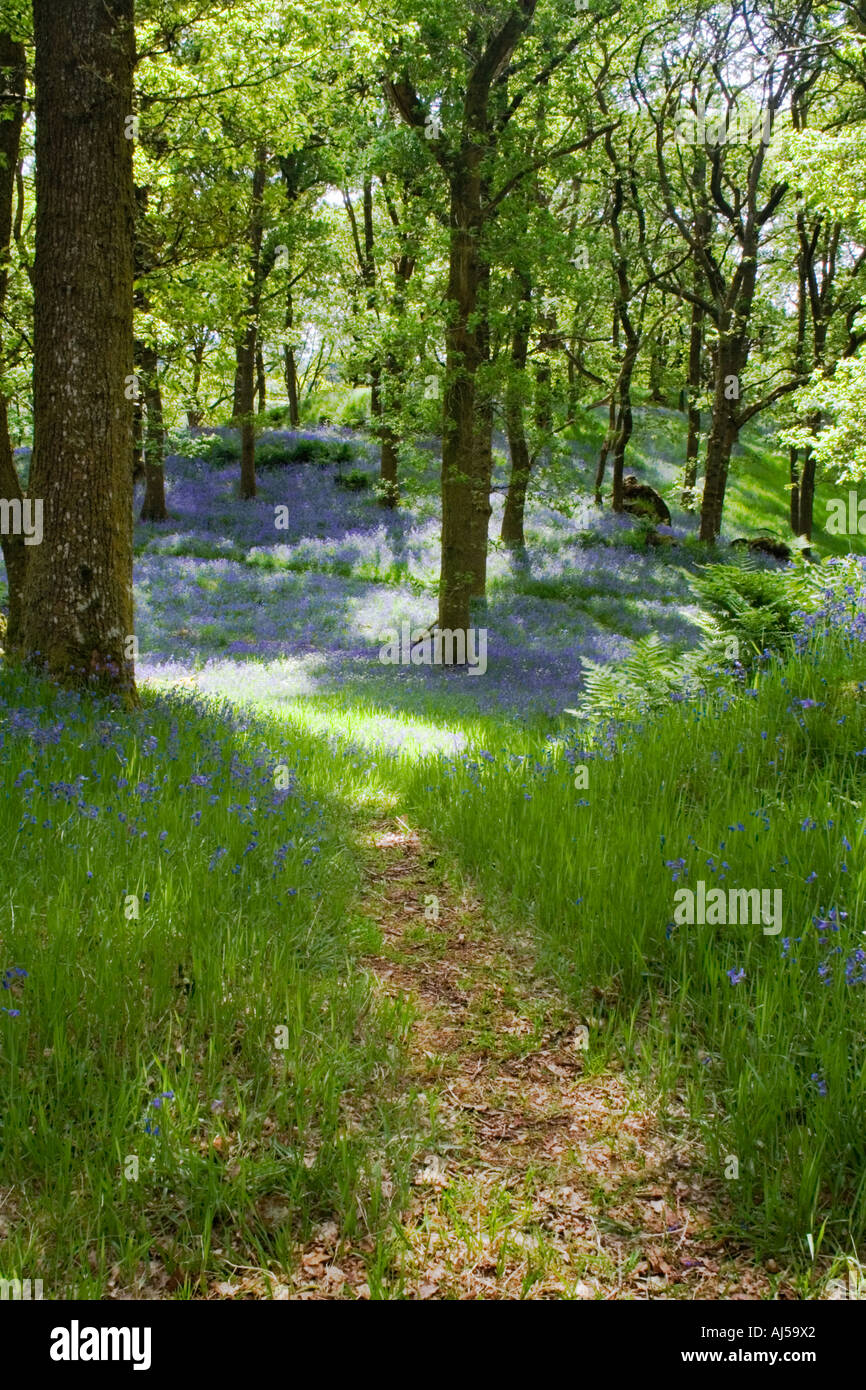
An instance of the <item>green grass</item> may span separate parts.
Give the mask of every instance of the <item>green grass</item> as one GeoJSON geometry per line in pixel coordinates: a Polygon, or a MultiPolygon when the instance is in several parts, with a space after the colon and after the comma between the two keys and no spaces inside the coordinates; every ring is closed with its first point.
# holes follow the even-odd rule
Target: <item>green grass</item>
{"type": "MultiPolygon", "coordinates": [[[[408,1012],[375,996],[361,958],[378,947],[375,927],[357,911],[352,828],[368,806],[399,808],[430,829],[459,872],[472,873],[502,921],[532,927],[542,961],[591,1030],[589,1067],[616,1053],[675,1111],[682,1102],[704,1136],[708,1169],[727,1198],[733,1226],[760,1247],[807,1259],[807,1235],[821,1252],[849,1252],[866,1241],[866,984],[847,984],[844,965],[863,943],[866,713],[866,648],[834,638],[758,672],[749,690],[677,706],[586,749],[571,721],[474,716],[470,700],[432,695],[423,721],[389,709],[385,678],[379,703],[342,693],[237,715],[190,699],[148,696],[137,714],[56,693],[12,671],[0,671],[0,835],[0,976],[8,970],[0,1018],[0,1185],[5,1195],[1,1277],[42,1278],[47,1296],[103,1297],[110,1283],[127,1288],[154,1261],[183,1298],[242,1268],[289,1268],[297,1244],[319,1220],[335,1219],[346,1236],[368,1235],[370,1289],[386,1289],[391,1220],[406,1196],[415,1125],[401,1085],[408,1012]],[[783,890],[783,931],[767,936],[758,925],[674,925],[677,890],[725,875],[723,888],[783,890]],[[825,946],[812,921],[834,907],[848,912],[825,946]],[[275,799],[275,767],[284,764],[298,775],[291,796],[275,799]],[[397,727],[414,734],[399,756],[377,741],[397,727]],[[432,756],[430,740],[463,739],[463,756],[432,756]],[[587,763],[588,788],[576,789],[573,763],[587,763]]],[[[785,529],[784,460],[756,435],[736,463],[728,493],[732,530],[785,529]]],[[[629,622],[627,602],[569,580],[524,582],[524,593],[574,602],[623,630],[629,622]]],[[[661,426],[642,437],[650,480],[662,485],[677,453],[661,426]]],[[[369,566],[361,577],[405,584],[405,569],[369,566]]],[[[848,551],[850,538],[827,537],[826,551],[848,551]]]]}
{"type": "Polygon", "coordinates": [[[177,556],[185,556],[208,560],[229,560],[241,563],[247,562],[247,551],[236,545],[212,542],[190,537],[177,537],[168,541],[159,536],[157,546],[153,544],[153,537],[148,536],[136,544],[135,551],[136,557],[146,554],[155,554],[177,556]]]}
{"type": "Polygon", "coordinates": [[[138,715],[62,696],[4,670],[0,684],[5,739],[0,757],[0,828],[5,850],[0,869],[0,976],[9,970],[0,1018],[0,1186],[7,1195],[1,1277],[42,1278],[46,1297],[103,1297],[112,1270],[123,1288],[154,1260],[182,1297],[242,1267],[289,1267],[295,1243],[319,1220],[334,1219],[346,1235],[369,1235],[372,1266],[393,1205],[405,1195],[412,1130],[398,1082],[408,1012],[377,997],[358,958],[378,947],[377,932],[352,909],[356,883],[351,837],[357,787],[348,763],[335,779],[326,745],[266,720],[239,724],[226,713],[178,698],[147,699],[138,715]],[[274,792],[281,765],[298,775],[289,795],[274,792]]]}
{"type": "Polygon", "coordinates": [[[866,681],[866,653],[829,638],[809,657],[775,664],[756,679],[754,693],[673,708],[641,730],[622,735],[615,755],[604,746],[584,754],[573,739],[553,742],[509,729],[485,732],[485,759],[476,751],[432,765],[404,759],[399,782],[414,811],[514,920],[533,924],[544,960],[577,1006],[591,1014],[597,1046],[610,1047],[641,1063],[664,1092],[686,1096],[694,1119],[704,1127],[711,1170],[725,1187],[737,1219],[757,1243],[802,1253],[808,1232],[841,1250],[866,1237],[866,1035],[863,984],[846,984],[845,963],[863,942],[865,875],[863,862],[866,705],[856,683],[866,681]],[[674,925],[675,892],[702,879],[713,888],[724,876],[724,888],[782,889],[783,925],[779,935],[764,934],[760,925],[674,925]],[[833,906],[849,913],[827,948],[812,922],[833,906]],[[588,790],[575,790],[574,761],[588,766],[588,790]],[[689,874],[677,882],[666,862],[681,859],[689,874]],[[729,1155],[738,1159],[739,1179],[723,1180],[729,1155]],[[817,972],[826,960],[832,966],[829,984],[817,972]],[[741,984],[731,984],[727,971],[746,971],[741,984]]]}
{"type": "Polygon", "coordinates": [[[735,1237],[744,1233],[758,1248],[811,1264],[807,1236],[821,1254],[849,1254],[866,1241],[866,985],[858,952],[865,949],[866,647],[831,633],[805,654],[767,662],[739,693],[725,681],[704,701],[676,705],[595,745],[565,717],[557,727],[430,709],[430,730],[466,740],[461,756],[425,754],[423,722],[344,695],[296,701],[284,710],[290,724],[324,738],[363,775],[370,795],[393,804],[428,828],[461,873],[471,873],[506,932],[510,921],[533,929],[541,960],[591,1029],[590,1059],[617,1057],[639,1073],[675,1129],[681,1103],[704,1137],[706,1170],[723,1196],[735,1237]],[[762,923],[677,923],[677,892],[701,879],[711,888],[782,891],[781,930],[765,934],[762,923]],[[397,724],[410,735],[400,756],[381,746],[397,724]],[[587,765],[588,787],[576,786],[577,764],[587,765]],[[848,915],[819,930],[833,908],[848,915]]]}
{"type": "MultiPolygon", "coordinates": [[[[787,452],[778,448],[770,419],[746,426],[731,461],[726,493],[724,517],[724,533],[735,537],[771,533],[790,543],[792,536],[789,519],[789,468],[787,452]]],[[[685,448],[685,423],[682,413],[639,404],[635,409],[634,433],[626,457],[626,471],[632,470],[663,493],[674,512],[679,511],[679,497],[675,483],[683,463],[685,448]]],[[[847,496],[851,485],[839,486],[826,476],[818,477],[815,496],[813,541],[816,554],[841,556],[864,549],[860,537],[831,534],[825,528],[828,499],[847,496]]],[[[605,433],[606,413],[603,409],[580,417],[564,436],[573,442],[584,461],[580,482],[587,491],[593,490],[596,462],[605,433]]],[[[866,483],[854,488],[860,499],[866,499],[866,483]]],[[[611,488],[611,472],[608,466],[605,485],[606,494],[611,488]]],[[[699,475],[703,458],[703,443],[699,463],[699,475]]]]}

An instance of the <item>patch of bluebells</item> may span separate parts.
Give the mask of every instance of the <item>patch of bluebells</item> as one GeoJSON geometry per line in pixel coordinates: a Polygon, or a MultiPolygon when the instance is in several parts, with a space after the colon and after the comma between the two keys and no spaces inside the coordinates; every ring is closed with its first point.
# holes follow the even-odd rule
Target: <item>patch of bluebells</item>
{"type": "MultiPolygon", "coordinates": [[[[839,933],[841,925],[847,918],[847,913],[835,907],[831,907],[825,915],[814,916],[812,920],[821,942],[829,955],[845,955],[844,972],[844,984],[849,987],[866,983],[866,952],[861,946],[845,951],[842,945],[831,946],[832,936],[828,933],[839,933]]],[[[826,959],[818,965],[818,974],[823,983],[832,984],[833,974],[826,959]]]]}
{"type": "MultiPolygon", "coordinates": [[[[149,1104],[150,1108],[157,1110],[161,1110],[165,1101],[173,1100],[175,1094],[173,1090],[169,1090],[160,1093],[156,1096],[152,1098],[149,1104]]],[[[160,1126],[154,1123],[148,1118],[145,1123],[144,1130],[145,1133],[152,1136],[159,1136],[160,1132],[160,1126]]]]}
{"type": "MultiPolygon", "coordinates": [[[[96,706],[76,692],[54,691],[45,707],[39,704],[28,678],[6,673],[0,688],[0,765],[8,768],[7,796],[21,801],[19,858],[21,865],[44,858],[44,842],[50,841],[52,854],[68,860],[72,881],[79,871],[89,893],[98,892],[101,874],[89,866],[133,845],[144,856],[149,845],[162,856],[190,855],[190,837],[167,830],[166,817],[181,818],[185,830],[198,828],[195,844],[203,868],[239,877],[243,869],[230,867],[238,856],[246,863],[259,847],[271,857],[280,846],[278,867],[304,876],[300,893],[316,895],[315,866],[330,830],[324,805],[307,793],[297,768],[288,768],[287,786],[275,787],[277,766],[286,767],[284,751],[266,746],[248,715],[189,693],[162,694],[131,716],[109,700],[96,706]],[[170,767],[179,758],[181,730],[190,731],[196,748],[190,776],[179,780],[170,767]],[[221,864],[229,849],[225,842],[226,812],[245,825],[246,835],[229,864],[221,864]],[[128,776],[130,768],[141,767],[142,749],[160,758],[145,777],[128,776]],[[89,762],[89,771],[71,775],[66,771],[71,760],[89,762]],[[70,813],[83,825],[80,833],[70,833],[70,813]],[[106,752],[116,759],[117,773],[106,769],[106,752]],[[35,737],[47,727],[53,732],[50,739],[35,737]],[[240,748],[235,735],[248,735],[240,748]]],[[[260,892],[258,875],[250,874],[233,891],[260,892]]],[[[4,1011],[16,1018],[21,1010],[4,1006],[4,1011]]],[[[6,989],[14,978],[8,975],[1,980],[6,989]]],[[[146,876],[152,866],[144,861],[141,866],[146,876]]]]}
{"type": "MultiPolygon", "coordinates": [[[[849,641],[856,644],[866,643],[866,558],[850,555],[844,559],[836,557],[827,560],[823,569],[831,575],[831,580],[820,596],[820,602],[813,611],[798,613],[800,630],[795,640],[797,649],[804,652],[816,633],[825,628],[842,632],[849,641]]],[[[809,704],[801,701],[802,707],[812,707],[814,701],[809,704]]]]}
{"type": "MultiPolygon", "coordinates": [[[[361,696],[394,697],[423,712],[431,694],[464,701],[470,710],[557,713],[583,685],[583,656],[605,664],[628,656],[634,638],[654,631],[691,646],[701,637],[685,569],[610,542],[633,531],[633,521],[582,501],[569,517],[533,499],[527,507],[527,561],[519,566],[501,549],[490,550],[487,673],[477,678],[457,669],[380,664],[378,657],[384,630],[430,625],[439,567],[438,501],[434,493],[408,495],[400,508],[384,514],[370,494],[345,494],[334,488],[335,468],[303,465],[261,470],[258,497],[245,508],[236,506],[237,465],[219,468],[172,456],[165,471],[170,523],[138,523],[135,574],[137,629],[145,655],[139,664],[140,677],[161,684],[194,676],[200,690],[241,700],[349,690],[361,696]],[[527,582],[561,586],[562,597],[536,597],[527,582]],[[275,506],[288,507],[288,530],[275,529],[275,506]]],[[[503,498],[494,493],[490,535],[498,537],[503,498]]],[[[275,431],[268,438],[292,443],[298,433],[275,431]]]]}
{"type": "MultiPolygon", "coordinates": [[[[14,966],[6,969],[0,979],[0,988],[11,993],[15,983],[27,978],[29,972],[22,967],[14,966]]],[[[16,1018],[20,1016],[20,1009],[2,1006],[0,1011],[11,1018],[16,1018]]]]}
{"type": "Polygon", "coordinates": [[[812,917],[812,922],[819,934],[827,931],[838,932],[841,924],[848,917],[848,913],[834,906],[829,909],[826,916],[817,915],[812,917]]]}
{"type": "Polygon", "coordinates": [[[866,952],[862,948],[858,948],[846,958],[845,967],[845,981],[848,986],[866,983],[866,952]]]}
{"type": "MultiPolygon", "coordinates": [[[[837,978],[829,958],[835,956],[845,956],[843,978],[846,986],[851,987],[866,983],[866,952],[861,946],[839,940],[844,924],[848,918],[848,913],[840,907],[832,906],[827,912],[822,908],[811,919],[816,934],[813,939],[825,954],[816,965],[816,976],[822,986],[830,987],[837,978]]],[[[793,938],[785,936],[781,941],[781,959],[790,965],[795,965],[800,957],[791,954],[795,944],[802,946],[803,936],[793,938]]]]}

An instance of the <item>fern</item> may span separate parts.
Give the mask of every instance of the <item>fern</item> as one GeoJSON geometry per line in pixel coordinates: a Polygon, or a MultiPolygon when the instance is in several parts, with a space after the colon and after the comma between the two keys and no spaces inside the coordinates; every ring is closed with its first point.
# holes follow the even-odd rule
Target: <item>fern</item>
{"type": "Polygon", "coordinates": [[[758,567],[750,556],[742,565],[722,564],[704,566],[690,582],[693,593],[707,614],[701,624],[708,636],[717,641],[734,636],[742,646],[740,660],[747,666],[764,649],[785,650],[800,627],[795,615],[809,605],[815,583],[803,563],[785,570],[769,570],[758,567]]]}
{"type": "Polygon", "coordinates": [[[580,710],[567,712],[591,719],[633,718],[662,707],[669,702],[672,694],[682,692],[688,683],[683,662],[674,660],[658,634],[652,634],[638,640],[629,656],[618,667],[604,666],[585,657],[581,659],[584,670],[584,690],[580,710]]]}
{"type": "Polygon", "coordinates": [[[634,686],[651,690],[657,689],[669,691],[671,683],[677,679],[676,665],[671,661],[670,652],[660,637],[655,633],[637,641],[632,652],[623,664],[622,669],[628,681],[634,686]]]}
{"type": "Polygon", "coordinates": [[[604,718],[619,712],[624,696],[624,685],[620,671],[615,667],[608,667],[584,657],[580,659],[584,669],[584,691],[582,710],[566,712],[604,718]]]}

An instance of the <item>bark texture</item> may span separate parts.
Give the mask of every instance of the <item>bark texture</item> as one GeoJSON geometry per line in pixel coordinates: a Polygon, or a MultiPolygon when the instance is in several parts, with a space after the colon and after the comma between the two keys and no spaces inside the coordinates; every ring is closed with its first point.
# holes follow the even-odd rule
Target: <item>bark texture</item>
{"type": "Polygon", "coordinates": [[[34,280],[34,444],[30,493],[44,502],[44,539],[27,558],[22,639],[26,651],[64,685],[90,680],[134,699],[134,673],[129,641],[133,630],[132,583],[132,405],[128,390],[133,370],[133,265],[134,201],[131,140],[125,134],[132,107],[134,49],[133,0],[34,0],[36,66],[36,250],[34,280]]]}

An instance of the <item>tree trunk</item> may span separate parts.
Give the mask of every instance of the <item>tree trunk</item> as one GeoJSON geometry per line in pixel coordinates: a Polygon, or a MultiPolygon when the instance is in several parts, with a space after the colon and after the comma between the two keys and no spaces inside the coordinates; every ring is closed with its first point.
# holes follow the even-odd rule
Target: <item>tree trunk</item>
{"type": "Polygon", "coordinates": [[[253,320],[249,320],[239,362],[239,387],[237,399],[240,408],[236,419],[240,427],[241,441],[240,495],[245,501],[254,498],[257,493],[255,466],[255,423],[254,419],[255,355],[256,326],[253,320]]]}
{"type": "MultiPolygon", "coordinates": [[[[812,536],[816,465],[813,450],[807,446],[804,452],[803,468],[800,480],[799,491],[798,535],[810,540],[812,536]]],[[[807,547],[802,553],[809,557],[810,551],[807,547]]]]}
{"type": "Polygon", "coordinates": [[[244,358],[246,338],[246,333],[244,338],[235,344],[235,368],[233,388],[233,398],[232,419],[240,419],[243,412],[244,386],[244,358]]]}
{"type": "Polygon", "coordinates": [[[390,508],[396,507],[399,500],[397,437],[390,427],[385,427],[382,432],[380,466],[380,490],[379,497],[380,505],[390,508]]]}
{"type": "Polygon", "coordinates": [[[133,664],[131,410],[126,391],[133,371],[133,263],[134,207],[132,142],[124,135],[133,100],[132,77],[135,50],[133,0],[33,0],[36,68],[36,248],[34,278],[34,444],[30,491],[44,502],[44,539],[28,557],[24,597],[23,646],[50,674],[64,684],[91,682],[135,700],[133,664]]]}
{"type": "Polygon", "coordinates": [[[200,386],[205,347],[205,342],[198,341],[193,344],[193,372],[191,394],[187,407],[187,424],[190,429],[200,426],[203,416],[199,399],[200,386]]]}
{"type": "MultiPolygon", "coordinates": [[[[611,389],[607,430],[600,451],[595,480],[595,502],[600,508],[603,504],[603,487],[608,455],[615,439],[617,412],[617,398],[616,383],[611,389]]],[[[620,335],[619,306],[617,302],[613,305],[612,328],[612,344],[615,351],[619,349],[620,335]]]]}
{"type": "Polygon", "coordinates": [[[143,459],[143,414],[141,400],[137,397],[133,400],[132,423],[132,476],[134,485],[143,480],[145,476],[145,467],[143,459]]]}
{"type": "Polygon", "coordinates": [[[489,512],[489,477],[486,499],[483,494],[484,457],[479,468],[476,404],[476,376],[484,354],[484,338],[478,321],[487,311],[480,301],[480,292],[485,276],[479,245],[481,222],[480,150],[473,146],[464,157],[464,166],[451,188],[448,298],[455,307],[446,330],[446,379],[443,404],[442,493],[442,538],[438,622],[441,629],[468,631],[471,623],[470,607],[480,569],[477,548],[483,543],[486,556],[486,523],[489,512]],[[482,527],[479,509],[484,513],[482,527]]]}
{"type": "Polygon", "coordinates": [[[148,345],[142,351],[142,370],[144,390],[144,399],[147,415],[144,447],[145,453],[145,494],[140,515],[141,521],[164,521],[167,517],[164,482],[164,461],[165,443],[161,389],[158,376],[158,355],[155,349],[148,345]]]}
{"type": "Polygon", "coordinates": [[[284,373],[289,403],[289,417],[291,426],[296,429],[300,424],[299,414],[299,403],[297,370],[294,349],[286,345],[283,350],[284,360],[284,373]]]}
{"type": "Polygon", "coordinates": [[[707,444],[704,488],[701,511],[699,539],[711,543],[720,535],[731,452],[739,433],[739,400],[743,373],[748,361],[750,347],[748,329],[757,273],[757,235],[753,230],[743,243],[743,255],[733,279],[720,315],[719,335],[714,362],[714,392],[711,429],[707,444]]]}
{"type": "MultiPolygon", "coordinates": [[[[8,260],[12,229],[12,214],[15,177],[18,164],[26,74],[26,57],[24,45],[13,40],[8,33],[0,31],[0,314],[4,308],[8,278],[8,260]]],[[[6,570],[9,596],[5,649],[10,652],[17,649],[21,635],[21,608],[25,571],[29,547],[25,546],[23,535],[11,533],[0,538],[6,570]]],[[[8,423],[7,400],[0,391],[0,491],[5,499],[21,504],[23,497],[14,462],[8,423]]]]}
{"type": "Polygon", "coordinates": [[[531,281],[527,275],[520,277],[521,293],[516,309],[511,354],[511,369],[506,387],[506,426],[511,464],[511,469],[500,535],[501,540],[511,549],[522,552],[525,548],[524,520],[526,495],[531,467],[531,463],[524,425],[524,400],[525,378],[531,321],[531,281]]]}
{"type": "Polygon", "coordinates": [[[800,509],[800,490],[799,449],[792,446],[789,450],[789,467],[790,493],[789,518],[792,532],[796,537],[801,534],[799,527],[800,509]]]}
{"type": "MultiPolygon", "coordinates": [[[[511,549],[519,552],[525,550],[525,503],[531,467],[531,461],[523,421],[523,401],[518,399],[509,399],[506,406],[506,419],[511,465],[511,470],[500,535],[501,540],[511,549]]],[[[517,394],[509,387],[509,396],[513,398],[517,394]]]]}
{"type": "MultiPolygon", "coordinates": [[[[797,220],[799,247],[797,260],[798,278],[798,297],[797,334],[795,352],[795,359],[798,372],[803,372],[806,358],[805,347],[807,316],[809,300],[807,256],[810,249],[805,234],[805,219],[802,211],[798,211],[797,220]]],[[[801,482],[799,466],[799,450],[792,446],[789,451],[789,476],[791,485],[789,514],[792,531],[795,536],[800,536],[801,482]]]]}
{"type": "MultiPolygon", "coordinates": [[[[286,286],[285,313],[284,323],[286,338],[282,348],[284,375],[289,406],[289,421],[292,428],[297,428],[300,422],[299,409],[299,387],[297,365],[294,347],[291,342],[291,331],[294,325],[293,280],[288,247],[283,249],[285,254],[286,286]]],[[[303,152],[296,152],[293,156],[282,157],[278,160],[285,187],[287,207],[287,219],[291,222],[295,214],[295,204],[302,187],[301,171],[303,167],[303,152]]]]}
{"type": "MultiPolygon", "coordinates": [[[[702,382],[701,375],[703,340],[703,310],[700,305],[693,303],[691,310],[686,406],[687,412],[687,431],[686,456],[681,500],[684,508],[689,511],[694,510],[694,491],[696,486],[701,424],[700,395],[702,382]]],[[[695,266],[695,280],[700,283],[699,271],[695,266]]]]}
{"type": "Polygon", "coordinates": [[[702,541],[714,542],[720,533],[731,452],[738,436],[737,405],[740,380],[747,356],[747,345],[741,337],[729,338],[724,337],[719,340],[716,357],[714,393],[711,430],[707,443],[705,478],[699,536],[702,541]]]}
{"type": "MultiPolygon", "coordinates": [[[[731,452],[739,433],[739,398],[742,385],[742,376],[748,362],[750,346],[748,331],[757,275],[759,230],[756,222],[749,222],[743,235],[741,258],[720,308],[718,323],[719,331],[714,363],[714,386],[711,429],[707,444],[704,489],[701,510],[699,539],[712,544],[720,534],[731,452]]],[[[717,290],[715,297],[718,304],[721,297],[717,290]]]]}
{"type": "Polygon", "coordinates": [[[613,328],[616,346],[620,325],[625,338],[625,346],[611,402],[611,423],[614,397],[616,401],[616,430],[612,438],[609,428],[603,457],[600,461],[598,486],[608,448],[613,452],[612,508],[616,512],[623,512],[623,472],[625,452],[632,433],[631,383],[640,348],[643,319],[643,305],[640,309],[636,327],[631,313],[632,289],[629,278],[629,258],[621,235],[620,220],[627,185],[636,199],[634,175],[626,179],[615,154],[611,137],[609,132],[605,138],[605,147],[614,169],[610,222],[614,250],[615,296],[613,328]]]}
{"type": "Polygon", "coordinates": [[[258,343],[258,321],[261,291],[261,251],[263,232],[263,199],[266,180],[265,151],[260,148],[256,152],[256,159],[253,178],[249,233],[248,298],[245,313],[245,331],[236,348],[236,367],[234,401],[234,417],[241,433],[240,497],[244,500],[253,499],[257,493],[255,469],[255,416],[256,358],[258,343]]]}
{"type": "Polygon", "coordinates": [[[492,441],[493,417],[493,398],[485,398],[480,404],[476,414],[475,471],[473,482],[472,527],[472,542],[469,556],[470,570],[470,598],[486,604],[487,569],[489,542],[489,528],[492,511],[490,496],[492,481],[493,454],[492,441]]]}
{"type": "MultiPolygon", "coordinates": [[[[383,372],[382,358],[376,352],[368,361],[368,375],[371,393],[370,409],[372,434],[380,442],[380,484],[378,498],[380,505],[390,508],[396,507],[399,497],[397,474],[398,462],[397,447],[398,441],[393,429],[386,421],[386,412],[392,411],[397,403],[394,398],[401,393],[397,378],[399,369],[394,353],[387,353],[383,372]]],[[[360,263],[361,276],[367,290],[366,308],[371,312],[375,309],[378,274],[375,255],[373,211],[373,185],[371,177],[366,177],[363,184],[363,249],[358,240],[356,248],[360,263]]],[[[348,197],[345,203],[352,217],[353,230],[357,236],[356,226],[348,197]]],[[[400,274],[398,269],[397,280],[399,286],[400,274]]],[[[391,300],[396,299],[398,290],[391,300]]]]}
{"type": "Polygon", "coordinates": [[[263,358],[263,354],[260,342],[257,342],[256,351],[256,384],[257,410],[259,415],[264,413],[266,406],[266,377],[263,358]]]}
{"type": "MultiPolygon", "coordinates": [[[[666,364],[665,359],[665,346],[663,338],[654,336],[650,343],[649,382],[649,395],[652,402],[659,405],[665,405],[665,398],[662,386],[664,372],[666,364]]],[[[663,297],[662,303],[663,307],[665,302],[663,297]]]]}
{"type": "Polygon", "coordinates": [[[639,341],[630,342],[625,354],[617,386],[618,406],[616,431],[612,445],[613,460],[612,495],[612,509],[616,512],[623,512],[623,478],[625,453],[633,431],[633,420],[631,398],[631,387],[635,365],[639,350],[639,341]]]}
{"type": "Polygon", "coordinates": [[[602,487],[607,458],[612,454],[612,509],[616,512],[623,512],[623,478],[625,453],[633,431],[633,419],[631,399],[631,387],[635,366],[640,350],[640,334],[635,328],[625,302],[621,300],[618,309],[618,320],[622,325],[626,340],[619,372],[611,394],[608,429],[600,456],[596,476],[596,503],[602,505],[602,487]]]}

